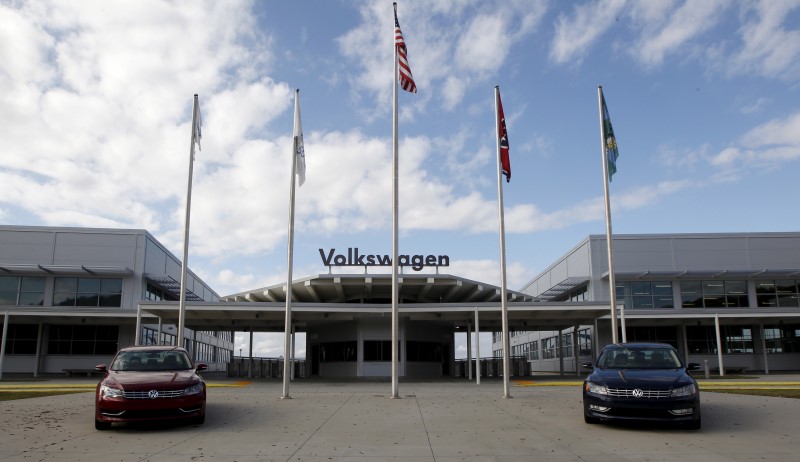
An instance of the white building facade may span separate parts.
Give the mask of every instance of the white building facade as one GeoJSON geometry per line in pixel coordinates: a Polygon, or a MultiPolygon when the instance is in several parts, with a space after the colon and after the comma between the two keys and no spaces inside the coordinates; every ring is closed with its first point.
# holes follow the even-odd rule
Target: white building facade
{"type": "MultiPolygon", "coordinates": [[[[690,361],[708,365],[713,370],[754,371],[800,371],[800,233],[721,233],[708,234],[618,235],[613,237],[614,269],[620,331],[619,340],[623,339],[621,325],[625,326],[625,340],[666,342],[673,345],[690,361]]],[[[592,302],[610,306],[607,245],[605,235],[591,235],[523,287],[520,291],[542,302],[592,302]]],[[[532,371],[576,372],[581,362],[591,360],[600,347],[611,342],[610,316],[597,318],[593,325],[560,326],[558,330],[519,330],[511,333],[511,354],[528,357],[532,371]]],[[[502,352],[501,336],[495,333],[493,349],[497,356],[502,352]]]]}
{"type": "MultiPolygon", "coordinates": [[[[140,302],[147,300],[179,300],[181,262],[145,230],[0,226],[0,318],[3,322],[3,341],[0,357],[2,372],[39,374],[62,373],[66,370],[90,370],[100,363],[108,363],[118,349],[135,343],[137,336],[137,313],[140,302]]],[[[209,370],[224,370],[233,352],[233,331],[193,331],[186,328],[184,332],[185,346],[197,361],[209,363],[209,370]]],[[[176,327],[148,318],[154,324],[140,324],[140,344],[175,344],[177,337],[176,327]]],[[[187,280],[187,300],[214,302],[220,296],[189,270],[187,280]]]]}

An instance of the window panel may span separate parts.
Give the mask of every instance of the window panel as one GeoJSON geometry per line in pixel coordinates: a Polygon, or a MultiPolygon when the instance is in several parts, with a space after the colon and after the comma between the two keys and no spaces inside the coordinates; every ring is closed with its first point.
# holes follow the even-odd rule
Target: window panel
{"type": "Polygon", "coordinates": [[[646,282],[632,282],[630,283],[632,295],[636,296],[641,295],[652,295],[651,286],[650,281],[646,282]]]}
{"type": "Polygon", "coordinates": [[[793,294],[797,293],[796,285],[794,280],[777,280],[775,282],[776,292],[779,294],[793,294]]]}
{"type": "Polygon", "coordinates": [[[757,295],[757,303],[758,307],[777,307],[777,295],[757,295]]]}
{"type": "Polygon", "coordinates": [[[17,305],[17,291],[0,291],[0,305],[17,305]]]}
{"type": "Polygon", "coordinates": [[[4,291],[15,292],[19,289],[19,278],[15,276],[0,276],[0,291],[4,291]]]}
{"type": "Polygon", "coordinates": [[[674,302],[672,296],[672,282],[666,281],[632,281],[628,282],[623,282],[617,285],[617,294],[626,293],[624,299],[620,298],[617,301],[624,300],[624,305],[626,309],[674,308],[674,302]],[[625,290],[620,289],[621,287],[625,290]]]}
{"type": "Polygon", "coordinates": [[[96,278],[79,278],[78,285],[78,292],[86,293],[87,292],[99,292],[100,290],[101,280],[96,278]]]}
{"type": "Polygon", "coordinates": [[[728,294],[738,295],[747,294],[747,285],[746,281],[725,281],[725,293],[728,294]]]}
{"type": "Polygon", "coordinates": [[[721,295],[725,293],[725,287],[723,281],[702,281],[702,290],[704,295],[721,295]]]}
{"type": "Polygon", "coordinates": [[[653,295],[663,296],[667,296],[672,297],[672,282],[652,282],[652,291],[653,295]]]}
{"type": "Polygon", "coordinates": [[[101,285],[101,292],[107,294],[122,294],[122,279],[103,279],[101,285]]]}
{"type": "Polygon", "coordinates": [[[755,285],[755,289],[757,294],[761,293],[770,294],[775,293],[775,285],[774,281],[758,281],[755,285]]]}
{"type": "Polygon", "coordinates": [[[60,277],[55,278],[54,287],[55,292],[77,292],[78,284],[78,278],[73,278],[60,277]]]}

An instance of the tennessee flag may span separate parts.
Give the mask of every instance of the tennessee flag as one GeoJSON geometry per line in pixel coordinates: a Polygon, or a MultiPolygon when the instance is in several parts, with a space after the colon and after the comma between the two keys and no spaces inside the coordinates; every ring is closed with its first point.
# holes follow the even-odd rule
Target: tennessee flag
{"type": "Polygon", "coordinates": [[[501,156],[502,174],[506,176],[507,182],[510,182],[511,174],[509,151],[509,145],[506,125],[504,115],[502,104],[499,93],[498,91],[498,137],[500,145],[501,156]]]}

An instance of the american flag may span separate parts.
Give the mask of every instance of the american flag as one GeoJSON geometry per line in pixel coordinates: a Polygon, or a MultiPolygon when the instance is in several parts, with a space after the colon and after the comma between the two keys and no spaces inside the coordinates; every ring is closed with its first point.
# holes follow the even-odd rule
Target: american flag
{"type": "Polygon", "coordinates": [[[416,93],[416,86],[407,59],[407,50],[397,17],[396,10],[394,17],[395,21],[395,45],[397,50],[399,73],[399,82],[403,90],[414,93],[416,93]]]}

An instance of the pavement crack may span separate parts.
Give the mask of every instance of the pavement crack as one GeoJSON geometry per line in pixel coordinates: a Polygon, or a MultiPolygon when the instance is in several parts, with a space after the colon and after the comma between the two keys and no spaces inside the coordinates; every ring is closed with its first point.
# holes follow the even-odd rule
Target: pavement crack
{"type": "Polygon", "coordinates": [[[352,392],[344,402],[343,402],[312,432],[308,436],[286,460],[288,462],[309,442],[311,438],[315,436],[327,423],[334,416],[346,405],[350,402],[354,395],[352,392]]]}
{"type": "Polygon", "coordinates": [[[425,420],[418,398],[414,395],[410,395],[407,397],[413,397],[417,406],[422,424],[428,443],[431,454],[432,460],[435,462],[436,458],[435,453],[433,449],[430,436],[425,420]]]}

